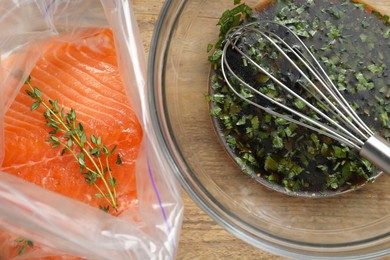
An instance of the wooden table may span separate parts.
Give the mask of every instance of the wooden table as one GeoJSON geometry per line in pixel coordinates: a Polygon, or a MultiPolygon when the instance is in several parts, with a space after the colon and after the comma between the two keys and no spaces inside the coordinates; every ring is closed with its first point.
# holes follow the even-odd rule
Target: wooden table
{"type": "MultiPolygon", "coordinates": [[[[183,226],[180,238],[177,256],[178,259],[268,259],[270,260],[283,259],[255,248],[248,244],[234,237],[217,224],[191,200],[187,194],[183,191],[182,193],[185,207],[184,214],[183,226]]],[[[154,27],[160,11],[165,0],[133,0],[134,11],[135,11],[140,28],[146,53],[148,53],[154,27]]]]}

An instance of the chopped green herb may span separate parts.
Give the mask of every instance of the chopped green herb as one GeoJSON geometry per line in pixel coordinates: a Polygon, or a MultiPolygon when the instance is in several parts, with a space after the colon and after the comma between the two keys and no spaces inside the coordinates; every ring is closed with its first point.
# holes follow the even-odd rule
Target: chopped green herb
{"type": "Polygon", "coordinates": [[[207,48],[207,52],[210,52],[213,48],[213,44],[208,44],[207,48]]]}
{"type": "MultiPolygon", "coordinates": [[[[252,14],[249,7],[241,5],[239,1],[235,1],[236,6],[223,14],[219,23],[220,33],[217,44],[213,44],[214,51],[209,58],[214,72],[210,78],[210,95],[206,98],[211,104],[210,113],[213,117],[227,148],[235,155],[234,159],[244,172],[283,187],[287,191],[299,192],[303,191],[318,192],[354,189],[364,182],[368,182],[378,173],[368,162],[361,160],[357,152],[344,146],[329,138],[298,126],[254,108],[230,91],[219,72],[220,66],[221,49],[226,32],[234,25],[253,22],[257,19],[272,20],[285,24],[300,36],[324,65],[329,76],[348,101],[352,103],[354,109],[369,126],[390,140],[389,116],[390,112],[390,90],[388,41],[382,40],[390,37],[389,23],[384,21],[389,18],[378,14],[370,15],[365,11],[365,5],[347,0],[328,1],[300,0],[275,0],[265,8],[252,14]]],[[[248,73],[247,77],[261,92],[310,115],[310,108],[299,99],[280,96],[276,86],[269,76],[254,70],[253,75],[248,73]]],[[[259,43],[248,45],[248,54],[257,62],[261,64],[270,61],[278,65],[281,59],[277,52],[259,39],[259,43]]],[[[239,86],[236,79],[237,88],[240,93],[249,99],[259,102],[251,91],[239,86]]],[[[324,105],[302,93],[302,97],[319,108],[326,110],[324,105]]],[[[252,65],[240,56],[236,59],[249,69],[252,65]]],[[[289,74],[279,70],[276,75],[289,78],[289,74]]],[[[275,69],[271,66],[266,66],[270,73],[275,69]]],[[[291,86],[300,89],[302,86],[291,86]]]]}

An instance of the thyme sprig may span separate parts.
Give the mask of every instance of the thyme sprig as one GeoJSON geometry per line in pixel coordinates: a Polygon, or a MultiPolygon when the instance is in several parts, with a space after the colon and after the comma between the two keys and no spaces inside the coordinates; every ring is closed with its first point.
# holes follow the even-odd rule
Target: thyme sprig
{"type": "MultiPolygon", "coordinates": [[[[31,76],[24,83],[30,88],[25,92],[36,101],[31,106],[31,110],[35,110],[41,106],[45,108],[44,116],[46,120],[46,126],[53,128],[49,133],[49,139],[45,141],[50,143],[52,148],[62,147],[61,156],[68,152],[73,156],[78,163],[82,174],[87,183],[94,186],[98,192],[94,197],[106,199],[110,206],[99,206],[103,211],[108,212],[110,207],[118,208],[116,187],[117,185],[116,179],[113,177],[111,168],[109,162],[109,158],[114,152],[117,146],[110,149],[106,146],[102,144],[102,138],[93,134],[87,135],[82,124],[77,121],[77,117],[75,109],[71,108],[69,112],[65,113],[64,107],[60,107],[57,100],[48,100],[48,103],[43,100],[40,89],[31,85],[31,76]],[[96,183],[100,178],[106,191],[105,193],[96,183]]],[[[116,162],[118,165],[123,164],[118,153],[116,162]]]]}
{"type": "Polygon", "coordinates": [[[14,240],[16,243],[16,247],[18,250],[18,255],[22,255],[25,251],[26,253],[27,248],[32,248],[34,247],[34,243],[31,240],[20,237],[14,240]]]}

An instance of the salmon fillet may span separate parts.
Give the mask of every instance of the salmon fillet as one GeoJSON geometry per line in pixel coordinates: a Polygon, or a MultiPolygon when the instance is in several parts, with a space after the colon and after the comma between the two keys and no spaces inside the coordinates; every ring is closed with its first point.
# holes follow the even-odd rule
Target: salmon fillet
{"type": "MultiPolygon", "coordinates": [[[[57,41],[50,45],[31,73],[31,84],[41,89],[43,100],[58,100],[59,107],[64,106],[67,113],[71,107],[76,110],[78,121],[82,123],[87,134],[93,134],[102,138],[102,142],[110,149],[117,145],[115,152],[110,158],[110,164],[117,186],[118,211],[110,211],[113,215],[118,215],[130,206],[137,198],[136,191],[135,164],[142,138],[142,128],[130,104],[121,80],[117,64],[113,36],[111,30],[105,30],[89,37],[76,42],[68,43],[57,41]],[[122,159],[122,165],[116,165],[117,153],[122,159]]],[[[61,156],[61,148],[52,149],[49,143],[45,142],[49,137],[50,127],[45,126],[46,122],[43,114],[45,110],[42,106],[32,112],[30,108],[34,100],[24,92],[28,87],[24,86],[9,109],[6,113],[4,123],[4,136],[5,156],[0,170],[12,174],[45,188],[96,207],[108,205],[105,200],[94,196],[97,192],[96,188],[86,182],[79,169],[79,165],[69,151],[61,156]]],[[[96,182],[102,187],[101,179],[96,182]]]]}

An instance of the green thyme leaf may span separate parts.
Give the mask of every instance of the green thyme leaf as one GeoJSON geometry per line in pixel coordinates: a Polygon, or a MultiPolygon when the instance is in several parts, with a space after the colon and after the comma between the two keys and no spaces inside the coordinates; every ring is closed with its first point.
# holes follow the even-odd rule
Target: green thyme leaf
{"type": "MultiPolygon", "coordinates": [[[[82,124],[80,122],[78,125],[78,129],[80,132],[84,132],[84,128],[82,124]]],[[[85,139],[85,141],[86,141],[86,140],[85,139]]]]}
{"type": "Polygon", "coordinates": [[[90,137],[91,141],[93,144],[97,144],[97,140],[95,135],[92,134],[90,137]]]}
{"type": "Polygon", "coordinates": [[[59,138],[55,136],[50,136],[50,138],[53,142],[58,143],[59,143],[59,138]]]}
{"type": "Polygon", "coordinates": [[[109,181],[110,186],[115,187],[116,185],[116,179],[114,178],[108,178],[108,183],[109,181]]]}
{"type": "Polygon", "coordinates": [[[98,175],[94,172],[93,171],[89,171],[85,173],[82,174],[85,176],[85,181],[89,184],[91,185],[96,183],[97,179],[98,179],[98,175]]]}
{"type": "Polygon", "coordinates": [[[81,145],[84,146],[84,145],[87,141],[87,137],[85,133],[86,132],[82,132],[80,139],[81,145]]]}
{"type": "Polygon", "coordinates": [[[35,93],[36,98],[41,99],[42,95],[40,90],[38,88],[34,87],[33,89],[34,95],[35,93]]]}
{"type": "Polygon", "coordinates": [[[122,161],[120,156],[118,153],[116,163],[118,165],[122,165],[122,161]]]}
{"type": "Polygon", "coordinates": [[[30,84],[31,82],[31,76],[28,76],[25,82],[25,84],[30,84]]]}
{"type": "Polygon", "coordinates": [[[19,249],[18,251],[18,255],[22,255],[26,250],[26,248],[23,244],[19,249]]]}
{"type": "Polygon", "coordinates": [[[99,210],[100,209],[107,213],[109,212],[109,208],[111,207],[107,206],[99,206],[99,210]]]}
{"type": "Polygon", "coordinates": [[[108,149],[104,144],[102,148],[104,153],[106,156],[109,156],[109,150],[108,149]]]}
{"type": "Polygon", "coordinates": [[[28,94],[27,95],[34,99],[36,99],[36,95],[31,91],[29,90],[24,91],[28,94]]]}
{"type": "Polygon", "coordinates": [[[81,164],[79,165],[85,167],[86,166],[85,162],[84,158],[85,160],[85,156],[84,153],[79,153],[78,158],[78,163],[81,164]]]}
{"type": "Polygon", "coordinates": [[[98,157],[100,156],[100,150],[101,152],[100,148],[94,148],[90,150],[90,153],[95,156],[98,157]]]}
{"type": "Polygon", "coordinates": [[[34,102],[31,106],[31,111],[35,110],[36,109],[40,106],[41,103],[39,102],[34,102]]]}
{"type": "Polygon", "coordinates": [[[113,145],[115,146],[110,150],[108,154],[109,156],[113,154],[117,147],[117,145],[113,145]]]}

